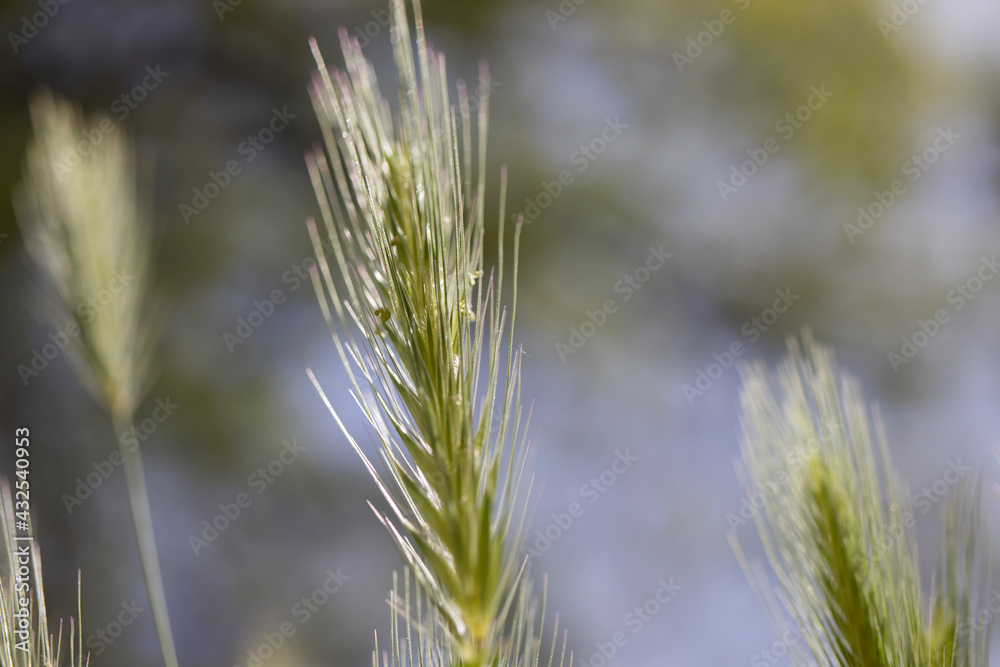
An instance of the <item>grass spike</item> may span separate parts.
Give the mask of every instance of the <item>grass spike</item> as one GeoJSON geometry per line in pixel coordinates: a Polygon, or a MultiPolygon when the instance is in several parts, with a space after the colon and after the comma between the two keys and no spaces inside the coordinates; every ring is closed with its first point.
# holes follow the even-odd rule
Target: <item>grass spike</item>
{"type": "MultiPolygon", "coordinates": [[[[468,87],[459,83],[455,106],[448,90],[446,60],[427,43],[419,2],[412,2],[415,50],[404,0],[392,0],[390,29],[398,74],[399,113],[393,117],[357,41],[340,30],[344,71],[329,69],[315,40],[309,41],[317,66],[310,92],[325,144],[305,158],[319,204],[321,227],[311,219],[306,225],[319,262],[311,278],[355,399],[374,434],[378,457],[366,455],[334,410],[311,371],[309,377],[390,506],[389,514],[375,512],[400,550],[416,586],[416,613],[432,615],[416,625],[413,654],[397,649],[403,634],[394,624],[386,657],[393,666],[414,659],[449,665],[519,665],[531,660],[537,647],[531,629],[518,626],[534,616],[522,597],[532,590],[522,551],[531,486],[522,484],[527,456],[526,425],[520,404],[521,352],[512,344],[521,223],[514,232],[513,302],[509,312],[504,305],[504,204],[499,204],[497,280],[484,280],[485,183],[489,92],[478,86],[476,115],[472,114],[468,87]]],[[[401,603],[395,581],[393,609],[411,628],[409,596],[401,603]]],[[[501,170],[501,200],[507,191],[506,169],[501,170]]],[[[485,63],[479,67],[480,81],[489,81],[485,63]]]]}
{"type": "Polygon", "coordinates": [[[737,469],[747,491],[767,499],[754,519],[777,585],[777,596],[772,593],[764,569],[748,562],[734,534],[729,539],[751,582],[779,631],[790,621],[798,626],[805,639],[803,649],[789,652],[794,664],[827,667],[985,667],[987,660],[985,635],[968,632],[990,589],[987,551],[978,536],[984,532],[978,509],[979,488],[957,490],[944,516],[939,564],[927,611],[921,586],[909,495],[892,467],[884,428],[876,408],[870,414],[856,381],[838,371],[832,353],[805,335],[806,357],[794,339],[789,341],[790,354],[772,376],[762,364],[744,368],[740,400],[743,465],[737,469]]]}
{"type": "MultiPolygon", "coordinates": [[[[67,354],[82,384],[109,413],[119,444],[132,428],[136,409],[147,389],[155,335],[147,305],[151,246],[149,224],[139,204],[131,146],[123,129],[108,133],[104,128],[109,119],[86,121],[77,109],[47,90],[34,96],[30,109],[35,134],[29,143],[22,185],[15,191],[15,209],[27,250],[48,289],[48,322],[60,332],[72,326],[77,333],[68,337],[67,354]],[[66,158],[68,148],[90,132],[98,132],[104,138],[75,164],[66,158]]],[[[140,558],[165,667],[178,667],[154,535],[145,474],[140,448],[120,447],[140,558]]]]}

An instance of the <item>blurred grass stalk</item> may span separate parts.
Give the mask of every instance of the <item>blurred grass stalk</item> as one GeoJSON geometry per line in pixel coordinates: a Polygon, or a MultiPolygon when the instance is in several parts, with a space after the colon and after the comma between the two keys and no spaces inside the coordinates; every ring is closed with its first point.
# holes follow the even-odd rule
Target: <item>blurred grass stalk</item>
{"type": "Polygon", "coordinates": [[[789,342],[791,353],[773,378],[761,364],[744,370],[740,402],[744,469],[740,471],[748,492],[761,494],[767,499],[754,519],[777,582],[778,602],[760,566],[751,567],[734,535],[729,538],[750,580],[779,629],[789,614],[804,635],[805,650],[798,642],[787,647],[793,664],[838,667],[970,667],[988,664],[989,623],[977,628],[976,618],[988,605],[990,578],[988,540],[979,513],[979,488],[960,488],[947,506],[928,615],[924,611],[910,497],[891,466],[885,432],[876,410],[873,429],[857,382],[838,372],[832,352],[814,343],[806,334],[807,359],[795,341],[789,342]]]}
{"type": "MultiPolygon", "coordinates": [[[[18,540],[15,508],[8,480],[0,477],[0,532],[3,542],[5,572],[0,577],[0,664],[4,667],[62,667],[63,627],[60,621],[58,636],[53,636],[49,629],[45,603],[40,551],[35,540],[18,540]]],[[[82,643],[82,627],[71,618],[68,631],[69,667],[84,667],[90,660],[85,660],[82,643]]],[[[29,517],[29,528],[23,533],[32,534],[29,517]]],[[[78,590],[78,616],[80,611],[78,590]]]]}
{"type": "MultiPolygon", "coordinates": [[[[44,316],[57,330],[79,331],[68,339],[67,354],[80,379],[96,401],[108,410],[119,441],[131,428],[137,404],[145,393],[154,336],[145,316],[149,313],[147,287],[151,235],[138,207],[132,149],[121,128],[107,134],[94,123],[88,126],[77,109],[45,90],[32,99],[31,111],[34,135],[28,147],[24,181],[15,194],[15,208],[28,253],[37,265],[49,293],[44,316]],[[103,137],[74,163],[67,158],[82,137],[103,137]]],[[[145,581],[166,667],[178,667],[156,546],[140,448],[121,447],[130,503],[145,581]]]]}
{"type": "MultiPolygon", "coordinates": [[[[312,46],[317,65],[310,92],[327,147],[306,156],[322,216],[322,233],[311,219],[308,227],[320,267],[311,274],[322,310],[359,404],[377,440],[381,473],[350,434],[310,371],[313,382],[390,506],[394,519],[376,510],[408,565],[403,598],[393,586],[392,664],[414,664],[411,625],[417,628],[416,654],[432,665],[537,664],[539,645],[533,632],[537,612],[522,554],[530,484],[524,481],[526,420],[519,402],[521,354],[512,345],[520,224],[514,237],[514,297],[509,316],[502,304],[506,173],[501,171],[497,279],[482,280],[488,91],[483,89],[476,123],[470,122],[470,101],[464,84],[459,81],[457,110],[449,98],[444,57],[427,46],[419,3],[413,2],[416,30],[415,55],[403,0],[392,0],[391,31],[398,74],[399,114],[394,118],[357,41],[340,29],[346,72],[328,70],[314,40],[312,46]],[[402,654],[398,616],[406,621],[406,657],[402,654]],[[411,608],[410,571],[418,583],[411,608]],[[323,248],[332,248],[335,276],[323,248]]],[[[489,80],[484,64],[480,77],[489,80]]]]}

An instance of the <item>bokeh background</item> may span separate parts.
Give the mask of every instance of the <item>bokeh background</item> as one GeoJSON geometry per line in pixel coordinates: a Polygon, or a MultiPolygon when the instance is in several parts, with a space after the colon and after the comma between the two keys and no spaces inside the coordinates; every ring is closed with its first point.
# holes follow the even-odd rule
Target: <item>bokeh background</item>
{"type": "MultiPolygon", "coordinates": [[[[491,88],[491,206],[501,163],[510,168],[509,210],[537,214],[524,231],[518,339],[526,351],[523,396],[533,403],[534,471],[543,485],[529,543],[540,546],[535,571],[549,571],[550,603],[584,664],[667,579],[683,587],[611,661],[622,666],[788,664],[771,629],[725,538],[744,496],[732,463],[738,455],[737,371],[709,366],[737,341],[746,349],[740,360],[780,358],[787,336],[810,326],[882,407],[896,465],[918,494],[958,461],[992,484],[1000,469],[991,451],[1000,433],[1000,279],[985,281],[959,311],[955,295],[1000,248],[1000,5],[990,0],[673,0],[427,0],[424,7],[428,34],[473,91],[491,88]],[[941,308],[950,318],[912,359],[894,369],[889,358],[941,308]],[[558,347],[609,298],[616,311],[572,354],[558,347]],[[581,488],[610,467],[618,452],[639,459],[591,503],[581,488]],[[619,283],[661,246],[672,256],[627,298],[619,283]],[[563,531],[552,517],[582,499],[585,513],[563,531]],[[767,314],[778,289],[796,298],[776,322],[767,314]],[[883,213],[875,206],[897,179],[900,192],[883,213]],[[853,234],[861,206],[874,214],[863,234],[853,234]],[[553,183],[565,169],[573,181],[552,198],[553,183]],[[490,61],[491,78],[477,82],[479,59],[490,61]],[[764,165],[742,165],[768,145],[764,165]],[[742,185],[732,167],[754,173],[742,185]],[[535,529],[557,537],[539,543],[535,529]]],[[[74,613],[77,571],[83,572],[83,615],[94,666],[159,665],[151,614],[145,610],[109,645],[96,638],[129,604],[146,605],[120,469],[69,512],[65,499],[116,447],[106,416],[81,389],[62,355],[26,383],[17,369],[48,342],[49,327],[32,316],[37,295],[7,195],[18,183],[28,129],[27,99],[39,86],[50,86],[92,112],[122,118],[122,102],[154,67],[166,73],[123,118],[142,156],[142,183],[156,237],[156,287],[170,307],[158,353],[158,376],[137,418],[152,416],[158,399],[178,405],[143,443],[168,598],[182,666],[242,665],[285,620],[297,631],[266,665],[369,665],[373,629],[388,630],[386,593],[400,558],[364,503],[378,493],[304,375],[311,366],[359,434],[363,430],[310,287],[294,277],[311,254],[303,220],[317,212],[301,155],[321,138],[305,90],[312,66],[306,38],[315,36],[329,63],[339,65],[338,25],[359,36],[391,94],[394,76],[383,2],[334,0],[68,0],[34,34],[24,26],[41,8],[37,0],[2,4],[0,59],[0,322],[0,472],[13,469],[13,428],[28,425],[34,436],[33,484],[53,616],[74,613]],[[229,528],[196,554],[189,538],[246,490],[254,499],[229,528]],[[244,167],[206,208],[187,220],[180,208],[233,158],[244,167]],[[243,343],[228,346],[225,337],[277,288],[288,298],[243,343]],[[251,477],[293,439],[306,450],[258,495],[251,477]],[[266,126],[276,108],[295,118],[248,162],[240,144],[266,126]],[[350,578],[304,621],[294,606],[336,571],[350,578]]],[[[950,486],[916,520],[925,574],[934,564],[939,513],[950,486]]],[[[734,526],[754,556],[761,555],[751,526],[734,526]]],[[[985,499],[989,523],[1000,525],[1000,498],[985,499]]]]}

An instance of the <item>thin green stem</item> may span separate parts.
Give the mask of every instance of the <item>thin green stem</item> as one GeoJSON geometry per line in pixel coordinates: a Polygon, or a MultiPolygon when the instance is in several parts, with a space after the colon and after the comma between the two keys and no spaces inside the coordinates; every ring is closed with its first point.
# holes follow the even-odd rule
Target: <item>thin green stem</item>
{"type": "MultiPolygon", "coordinates": [[[[162,653],[166,667],[179,667],[170,624],[164,586],[157,551],[143,463],[139,447],[130,450],[122,446],[122,452],[130,506],[144,578],[162,653]]],[[[112,414],[116,433],[120,436],[132,428],[132,414],[112,414]]]]}

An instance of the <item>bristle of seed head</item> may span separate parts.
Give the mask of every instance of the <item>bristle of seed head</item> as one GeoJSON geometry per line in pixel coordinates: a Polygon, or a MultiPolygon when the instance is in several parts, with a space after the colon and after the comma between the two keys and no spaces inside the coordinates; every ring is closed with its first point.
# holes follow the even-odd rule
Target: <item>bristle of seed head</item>
{"type": "Polygon", "coordinates": [[[870,414],[856,382],[838,371],[831,351],[814,343],[807,332],[805,356],[795,340],[790,340],[790,354],[773,376],[761,365],[744,368],[740,400],[743,464],[738,469],[751,498],[765,498],[753,518],[777,583],[777,598],[761,567],[749,564],[734,533],[729,538],[744,568],[778,628],[785,628],[790,618],[805,639],[787,647],[793,664],[829,667],[899,667],[914,665],[979,667],[987,664],[986,637],[967,630],[989,595],[989,558],[978,513],[978,489],[958,491],[946,514],[937,577],[937,592],[925,613],[909,495],[891,466],[885,434],[877,409],[870,414]]]}
{"type": "Polygon", "coordinates": [[[67,642],[63,642],[63,627],[60,621],[58,634],[50,632],[46,611],[40,549],[34,540],[24,538],[32,534],[30,517],[16,509],[8,480],[0,477],[0,554],[0,664],[4,667],[53,667],[66,664],[70,667],[85,667],[88,661],[83,651],[82,627],[70,617],[67,642]],[[68,657],[68,664],[62,661],[68,657]]]}
{"type": "Polygon", "coordinates": [[[122,128],[117,127],[83,156],[70,149],[97,123],[88,124],[77,109],[50,92],[42,91],[32,99],[31,114],[35,131],[29,143],[23,182],[15,193],[15,208],[27,251],[37,267],[48,291],[47,323],[61,332],[72,329],[78,333],[67,337],[67,352],[81,379],[97,400],[116,414],[131,416],[146,387],[153,333],[146,325],[148,312],[149,228],[142,216],[136,194],[135,173],[129,142],[122,128]]]}
{"type": "MultiPolygon", "coordinates": [[[[537,637],[521,626],[534,623],[530,607],[530,584],[522,555],[529,484],[523,482],[527,422],[520,405],[520,352],[511,342],[515,309],[502,306],[504,228],[502,201],[498,227],[498,280],[484,281],[485,163],[488,100],[483,92],[476,119],[469,118],[468,99],[460,86],[457,112],[449,95],[444,57],[431,51],[424,36],[419,3],[413,2],[416,50],[411,43],[409,18],[402,0],[392,0],[392,40],[399,77],[399,112],[392,116],[370,65],[355,40],[340,32],[346,71],[329,70],[314,40],[309,42],[318,66],[310,91],[326,147],[306,157],[321,216],[307,226],[319,266],[313,278],[323,313],[358,402],[374,432],[378,456],[374,462],[346,429],[333,407],[323,397],[348,440],[361,457],[391,509],[389,516],[375,510],[400,550],[427,601],[426,609],[402,613],[408,625],[413,622],[434,654],[433,664],[536,664],[537,637]],[[520,645],[504,638],[510,628],[524,636],[520,645]]],[[[388,655],[394,666],[406,661],[394,644],[388,655]]],[[[516,280],[519,233],[515,234],[514,284],[516,280]]]]}

